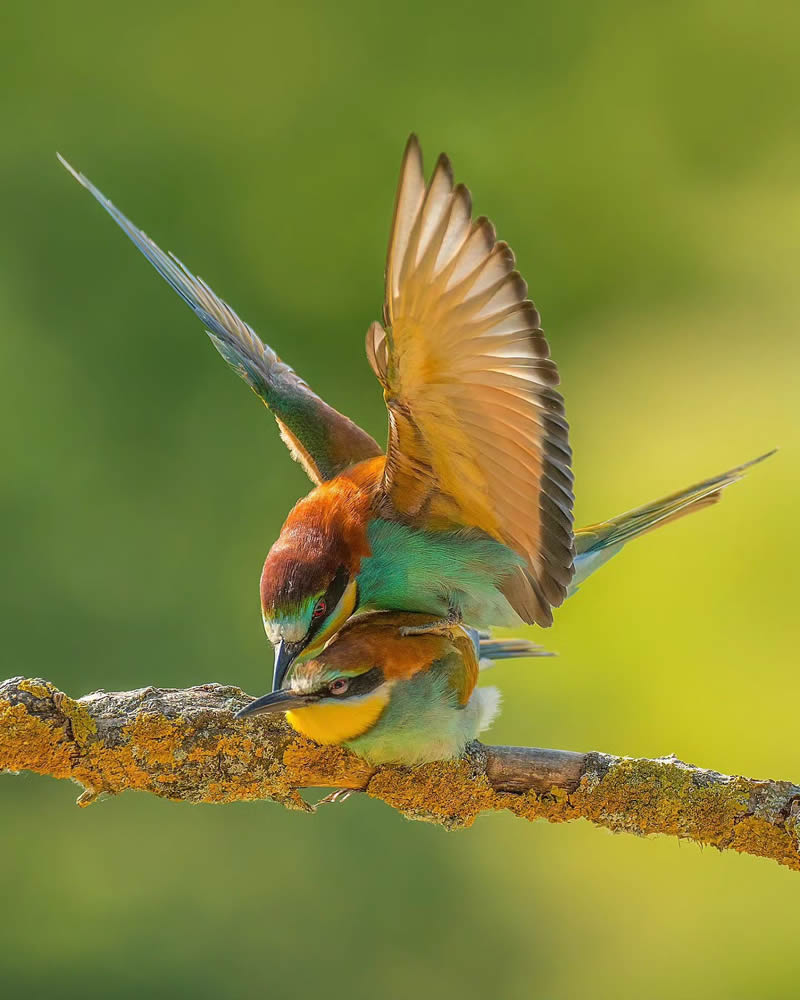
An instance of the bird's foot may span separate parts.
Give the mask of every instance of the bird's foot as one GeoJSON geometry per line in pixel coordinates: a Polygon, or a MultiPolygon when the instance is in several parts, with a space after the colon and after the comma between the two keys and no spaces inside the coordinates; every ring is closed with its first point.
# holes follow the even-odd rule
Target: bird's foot
{"type": "Polygon", "coordinates": [[[419,625],[401,627],[400,632],[403,637],[417,635],[434,633],[448,633],[454,626],[463,623],[463,618],[460,612],[456,609],[452,609],[446,618],[437,619],[427,623],[419,625]]]}
{"type": "Polygon", "coordinates": [[[332,804],[346,801],[352,794],[358,793],[362,790],[353,788],[338,788],[321,799],[316,803],[315,808],[323,804],[332,804]]]}

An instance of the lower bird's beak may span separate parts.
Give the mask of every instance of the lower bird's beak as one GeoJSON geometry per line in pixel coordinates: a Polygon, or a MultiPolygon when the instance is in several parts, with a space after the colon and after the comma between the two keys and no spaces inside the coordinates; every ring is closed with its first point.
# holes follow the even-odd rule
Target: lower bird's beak
{"type": "Polygon", "coordinates": [[[307,696],[294,693],[290,691],[281,690],[269,693],[255,700],[237,712],[234,718],[241,719],[252,715],[263,714],[271,714],[283,712],[302,707],[308,703],[307,696]]]}
{"type": "Polygon", "coordinates": [[[288,642],[283,638],[275,647],[274,654],[273,693],[280,690],[289,668],[297,656],[305,646],[305,642],[288,642]]]}

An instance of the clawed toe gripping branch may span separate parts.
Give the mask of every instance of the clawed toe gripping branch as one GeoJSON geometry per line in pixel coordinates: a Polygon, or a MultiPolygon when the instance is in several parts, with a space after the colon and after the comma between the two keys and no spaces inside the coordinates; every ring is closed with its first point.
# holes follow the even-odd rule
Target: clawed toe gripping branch
{"type": "Polygon", "coordinates": [[[582,818],[611,830],[645,835],[660,833],[774,860],[800,871],[800,785],[725,775],[683,763],[675,757],[648,759],[530,748],[471,745],[462,759],[413,768],[373,768],[343,748],[318,746],[294,734],[280,717],[269,716],[236,722],[233,714],[250,700],[239,689],[212,684],[181,690],[148,688],[129,692],[96,692],[75,701],[44,680],[16,678],[0,683],[0,771],[28,771],[74,780],[85,789],[78,802],[86,806],[99,796],[136,788],[175,800],[217,803],[269,799],[293,808],[308,809],[298,790],[309,787],[357,789],[390,805],[408,817],[437,823],[450,829],[469,826],[483,812],[507,810],[523,818],[565,822],[582,818]]]}

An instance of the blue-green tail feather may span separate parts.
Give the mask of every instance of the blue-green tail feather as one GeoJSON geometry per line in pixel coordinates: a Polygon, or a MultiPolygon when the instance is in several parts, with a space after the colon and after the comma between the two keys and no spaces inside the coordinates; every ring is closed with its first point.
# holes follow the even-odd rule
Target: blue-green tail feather
{"type": "Polygon", "coordinates": [[[625,513],[608,521],[589,526],[576,532],[575,539],[576,554],[575,563],[575,573],[568,594],[572,595],[588,576],[620,551],[628,541],[673,520],[718,502],[724,488],[741,479],[750,467],[775,454],[774,450],[730,470],[649,504],[625,513]]]}

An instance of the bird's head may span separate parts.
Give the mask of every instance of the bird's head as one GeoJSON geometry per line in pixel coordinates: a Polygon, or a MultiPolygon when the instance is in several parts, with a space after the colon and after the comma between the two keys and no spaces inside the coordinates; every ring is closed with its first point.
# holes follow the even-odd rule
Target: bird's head
{"type": "Polygon", "coordinates": [[[307,659],[319,651],[347,620],[358,605],[358,589],[356,577],[345,563],[331,564],[331,560],[321,559],[301,560],[294,554],[276,546],[267,558],[261,580],[262,615],[265,631],[275,650],[273,690],[279,690],[288,670],[297,658],[307,659]]]}
{"type": "Polygon", "coordinates": [[[308,659],[324,647],[359,606],[357,579],[362,560],[371,550],[366,536],[370,496],[355,479],[343,475],[319,486],[295,505],[267,557],[262,572],[260,589],[263,621],[266,633],[275,648],[274,690],[279,690],[288,670],[297,658],[308,659]]]}
{"type": "Polygon", "coordinates": [[[334,482],[319,487],[295,506],[265,561],[260,584],[262,614],[265,631],[275,650],[273,690],[279,690],[290,667],[297,658],[308,659],[321,649],[357,609],[359,601],[357,578],[362,559],[368,551],[363,513],[356,508],[345,488],[334,482]]]}
{"type": "Polygon", "coordinates": [[[321,744],[339,744],[364,734],[377,722],[389,701],[392,683],[388,681],[381,666],[373,663],[369,658],[331,655],[329,647],[316,657],[295,663],[285,680],[284,687],[254,701],[238,713],[238,718],[260,714],[286,713],[287,721],[297,731],[321,744]]]}
{"type": "Polygon", "coordinates": [[[455,625],[445,633],[406,634],[405,627],[429,623],[430,616],[400,612],[372,612],[360,614],[350,619],[327,645],[312,658],[296,661],[285,677],[281,688],[254,701],[239,712],[237,717],[284,712],[292,728],[319,743],[337,744],[353,740],[369,731],[380,719],[397,685],[402,685],[447,657],[464,665],[463,676],[464,690],[460,692],[458,683],[452,688],[460,703],[465,703],[475,684],[478,669],[474,640],[464,628],[455,625]]]}

